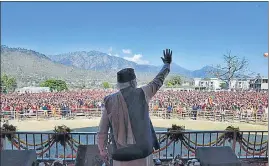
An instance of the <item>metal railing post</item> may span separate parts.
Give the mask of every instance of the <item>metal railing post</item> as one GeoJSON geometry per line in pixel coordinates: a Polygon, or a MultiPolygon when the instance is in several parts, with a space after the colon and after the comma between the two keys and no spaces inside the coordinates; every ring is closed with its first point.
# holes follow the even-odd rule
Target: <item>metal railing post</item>
{"type": "Polygon", "coordinates": [[[237,132],[235,131],[233,131],[233,143],[232,148],[235,153],[236,148],[237,134],[237,132]]]}

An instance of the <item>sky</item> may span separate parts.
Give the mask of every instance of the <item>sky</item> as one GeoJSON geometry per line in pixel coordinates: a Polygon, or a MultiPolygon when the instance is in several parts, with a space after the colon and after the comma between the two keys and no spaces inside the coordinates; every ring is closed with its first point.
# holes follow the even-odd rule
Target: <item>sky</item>
{"type": "Polygon", "coordinates": [[[11,47],[20,47],[34,50],[42,53],[46,55],[51,55],[77,51],[87,51],[94,50],[107,53],[112,56],[117,56],[142,64],[161,65],[162,50],[168,48],[173,49],[173,62],[189,70],[196,70],[208,65],[214,65],[223,64],[223,55],[229,51],[240,58],[245,57],[249,62],[248,69],[255,73],[259,73],[264,76],[268,76],[268,59],[264,58],[263,54],[268,51],[268,2],[1,2],[1,44],[11,47]]]}

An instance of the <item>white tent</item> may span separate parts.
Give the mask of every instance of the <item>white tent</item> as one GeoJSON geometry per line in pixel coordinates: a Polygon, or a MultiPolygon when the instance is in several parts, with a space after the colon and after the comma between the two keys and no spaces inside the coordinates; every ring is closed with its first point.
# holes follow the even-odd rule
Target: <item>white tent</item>
{"type": "Polygon", "coordinates": [[[39,93],[46,92],[50,92],[50,88],[48,87],[24,87],[17,90],[18,93],[39,93]]]}

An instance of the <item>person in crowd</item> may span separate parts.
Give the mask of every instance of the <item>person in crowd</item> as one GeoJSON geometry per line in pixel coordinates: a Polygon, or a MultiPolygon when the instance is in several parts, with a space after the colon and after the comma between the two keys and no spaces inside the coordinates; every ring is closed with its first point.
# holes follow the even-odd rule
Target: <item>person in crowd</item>
{"type": "Polygon", "coordinates": [[[192,108],[193,118],[193,120],[196,120],[197,116],[198,106],[197,104],[194,104],[192,108]]]}
{"type": "Polygon", "coordinates": [[[167,108],[167,118],[170,119],[171,117],[172,110],[172,106],[169,104],[167,108]]]}
{"type": "Polygon", "coordinates": [[[44,113],[44,115],[47,119],[48,117],[48,109],[46,104],[44,102],[42,106],[43,107],[41,107],[44,113]]]}
{"type": "Polygon", "coordinates": [[[226,109],[224,105],[222,105],[221,108],[221,121],[224,122],[225,121],[225,117],[226,109]]]}

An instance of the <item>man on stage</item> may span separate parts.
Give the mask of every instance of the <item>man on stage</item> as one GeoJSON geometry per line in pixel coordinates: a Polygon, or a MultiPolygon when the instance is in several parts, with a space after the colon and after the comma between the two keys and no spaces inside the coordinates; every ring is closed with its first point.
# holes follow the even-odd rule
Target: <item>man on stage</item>
{"type": "Polygon", "coordinates": [[[133,68],[128,68],[121,70],[117,73],[117,84],[119,91],[104,98],[104,103],[105,107],[102,116],[99,127],[99,131],[97,135],[98,139],[98,147],[101,155],[108,165],[109,159],[107,148],[107,141],[109,128],[111,133],[110,137],[112,141],[112,150],[110,154],[113,160],[113,166],[154,166],[152,152],[160,148],[156,135],[149,116],[149,106],[148,106],[150,99],[154,96],[164,83],[164,80],[170,72],[170,66],[172,59],[172,52],[169,48],[163,51],[164,57],[160,58],[163,60],[164,64],[161,70],[155,78],[148,84],[140,88],[137,88],[136,76],[133,68]]]}

